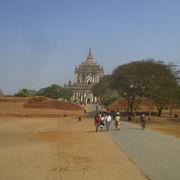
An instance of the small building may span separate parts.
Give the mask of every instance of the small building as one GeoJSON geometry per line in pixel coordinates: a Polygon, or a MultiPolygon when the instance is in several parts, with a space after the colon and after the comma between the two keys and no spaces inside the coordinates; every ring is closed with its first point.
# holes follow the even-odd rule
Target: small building
{"type": "Polygon", "coordinates": [[[90,103],[95,103],[98,101],[97,97],[94,96],[91,89],[92,89],[92,86],[99,82],[99,80],[103,75],[104,77],[104,72],[103,67],[96,63],[92,55],[91,48],[89,48],[89,52],[87,57],[85,61],[77,67],[76,65],[75,70],[75,75],[74,82],[69,81],[68,85],[65,87],[72,89],[73,91],[73,95],[72,100],[77,103],[85,103],[83,104],[90,103]]]}

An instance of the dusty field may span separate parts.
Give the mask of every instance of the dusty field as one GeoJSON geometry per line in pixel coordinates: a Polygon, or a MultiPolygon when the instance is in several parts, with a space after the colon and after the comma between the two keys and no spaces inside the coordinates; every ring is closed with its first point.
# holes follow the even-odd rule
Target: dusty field
{"type": "Polygon", "coordinates": [[[180,119],[176,118],[173,118],[171,121],[169,118],[165,117],[162,118],[154,117],[152,121],[148,123],[147,127],[153,130],[166,134],[179,138],[180,138],[180,119]]]}
{"type": "Polygon", "coordinates": [[[139,180],[145,178],[132,162],[125,155],[112,141],[107,135],[106,132],[96,133],[95,134],[93,121],[89,119],[84,119],[80,122],[74,117],[46,118],[35,118],[13,117],[0,117],[0,179],[7,180],[60,180],[64,179],[67,180],[92,179],[97,180],[102,179],[106,180],[127,179],[135,179],[139,180]]]}
{"type": "MultiPolygon", "coordinates": [[[[171,119],[167,117],[153,117],[155,116],[151,117],[151,121],[148,122],[146,126],[149,129],[172,136],[179,138],[180,138],[180,119],[178,118],[173,118],[171,119]]],[[[136,117],[135,121],[132,120],[131,123],[135,123],[140,126],[139,117],[136,117]]],[[[129,121],[127,119],[127,117],[121,117],[121,120],[125,121],[129,121]]],[[[148,119],[148,116],[147,117],[148,119]]]]}
{"type": "Polygon", "coordinates": [[[128,180],[134,179],[135,180],[146,179],[140,171],[112,141],[109,137],[106,132],[95,133],[95,129],[93,119],[82,118],[82,121],[78,121],[78,117],[82,114],[82,111],[66,111],[57,109],[23,108],[24,100],[16,100],[12,101],[0,101],[0,179],[5,180],[82,180],[97,180],[101,179],[106,180],[115,180],[119,179],[128,180]]]}
{"type": "Polygon", "coordinates": [[[0,97],[0,116],[27,117],[60,117],[77,115],[78,114],[83,112],[85,111],[81,108],[80,107],[76,108],[75,106],[72,108],[73,105],[66,105],[66,107],[65,109],[59,108],[58,107],[57,101],[52,102],[52,100],[39,102],[34,102],[30,104],[28,103],[29,99],[30,98],[26,98],[8,97],[0,97]],[[32,107],[35,106],[34,108],[32,107]]]}
{"type": "MultiPolygon", "coordinates": [[[[114,180],[118,179],[129,180],[133,179],[134,180],[146,179],[140,171],[116,145],[114,144],[105,131],[96,134],[93,120],[83,116],[82,121],[78,121],[78,117],[83,115],[83,111],[63,110],[55,108],[24,108],[24,102],[28,102],[28,99],[8,99],[4,100],[0,99],[0,179],[5,180],[71,180],[90,180],[92,179],[97,180],[101,179],[106,180],[114,180]]],[[[162,119],[153,121],[147,126],[149,128],[178,137],[180,137],[180,124],[176,122],[163,121],[162,119]]]]}

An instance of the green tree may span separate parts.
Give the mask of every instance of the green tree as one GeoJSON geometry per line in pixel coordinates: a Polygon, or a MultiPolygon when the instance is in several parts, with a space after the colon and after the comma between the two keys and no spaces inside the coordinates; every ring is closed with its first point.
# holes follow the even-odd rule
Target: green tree
{"type": "Polygon", "coordinates": [[[106,75],[102,77],[97,84],[95,84],[92,88],[93,94],[97,97],[98,97],[99,100],[101,104],[108,106],[109,105],[117,99],[118,99],[118,95],[116,91],[112,89],[110,85],[111,79],[111,75],[106,75]]]}
{"type": "Polygon", "coordinates": [[[55,99],[59,98],[59,94],[61,87],[59,85],[53,84],[52,85],[45,88],[40,89],[37,93],[38,96],[45,96],[50,98],[55,99]]]}
{"type": "Polygon", "coordinates": [[[160,116],[165,105],[170,101],[175,93],[174,91],[177,86],[177,72],[169,65],[164,64],[162,61],[156,61],[153,59],[148,59],[146,60],[136,61],[126,64],[118,66],[113,72],[112,75],[111,87],[116,90],[121,96],[125,96],[128,102],[128,111],[133,115],[144,97],[147,97],[155,102],[157,106],[158,110],[160,116]]]}
{"type": "Polygon", "coordinates": [[[70,101],[72,96],[73,96],[73,92],[72,89],[65,88],[61,88],[59,94],[59,98],[62,98],[67,100],[70,101]]]}
{"type": "Polygon", "coordinates": [[[37,95],[41,96],[45,96],[53,99],[64,98],[62,99],[70,100],[70,98],[71,98],[73,94],[72,90],[71,90],[67,88],[63,88],[60,86],[56,84],[52,84],[52,85],[45,88],[40,89],[37,93],[37,95]]]}
{"type": "Polygon", "coordinates": [[[180,85],[178,85],[176,92],[176,98],[175,98],[177,106],[178,105],[180,105],[180,85]]]}
{"type": "Polygon", "coordinates": [[[176,104],[177,94],[178,82],[177,84],[178,76],[178,71],[174,68],[175,66],[171,64],[169,64],[167,65],[162,62],[158,61],[153,68],[153,76],[152,85],[151,83],[152,88],[150,92],[148,97],[156,104],[158,112],[158,116],[161,116],[163,110],[167,105],[171,106],[172,109],[175,104],[176,104]]]}
{"type": "Polygon", "coordinates": [[[34,90],[30,90],[23,88],[25,89],[20,90],[17,94],[16,92],[14,96],[21,97],[30,97],[35,95],[36,93],[36,91],[34,90]]]}

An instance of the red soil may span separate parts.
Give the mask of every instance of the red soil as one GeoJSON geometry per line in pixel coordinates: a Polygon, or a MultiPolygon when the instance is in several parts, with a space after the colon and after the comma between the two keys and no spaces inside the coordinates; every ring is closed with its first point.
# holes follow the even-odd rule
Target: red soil
{"type": "Polygon", "coordinates": [[[55,100],[44,97],[33,97],[28,100],[28,101],[24,103],[24,107],[27,108],[40,108],[53,109],[70,110],[84,110],[79,105],[68,102],[60,101],[55,100]]]}

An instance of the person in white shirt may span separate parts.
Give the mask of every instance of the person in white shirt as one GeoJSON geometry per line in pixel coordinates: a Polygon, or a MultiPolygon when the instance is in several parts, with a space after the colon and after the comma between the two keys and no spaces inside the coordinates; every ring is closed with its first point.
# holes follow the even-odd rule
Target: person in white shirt
{"type": "Polygon", "coordinates": [[[101,115],[100,127],[101,131],[104,127],[105,123],[105,118],[104,114],[101,115]]]}
{"type": "Polygon", "coordinates": [[[110,114],[108,114],[106,119],[106,123],[107,131],[109,131],[110,125],[110,123],[112,119],[110,114]]]}

